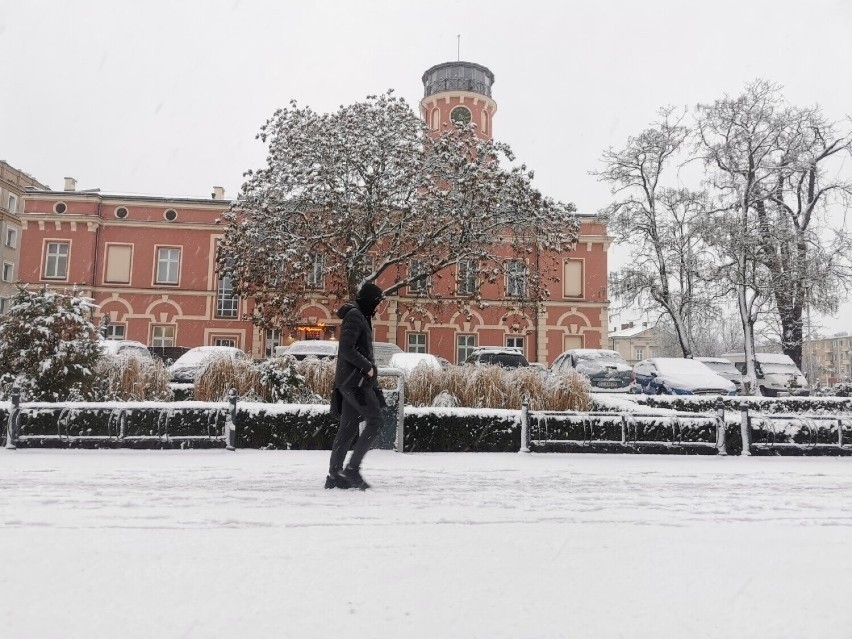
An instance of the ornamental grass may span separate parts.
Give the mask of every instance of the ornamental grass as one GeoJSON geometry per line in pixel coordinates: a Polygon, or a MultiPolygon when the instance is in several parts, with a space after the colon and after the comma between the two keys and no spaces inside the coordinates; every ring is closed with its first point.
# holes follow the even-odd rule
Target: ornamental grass
{"type": "Polygon", "coordinates": [[[149,360],[132,355],[124,354],[115,355],[105,354],[99,359],[95,370],[100,381],[104,399],[127,401],[170,400],[172,395],[169,385],[169,373],[164,363],[158,359],[149,360]]]}

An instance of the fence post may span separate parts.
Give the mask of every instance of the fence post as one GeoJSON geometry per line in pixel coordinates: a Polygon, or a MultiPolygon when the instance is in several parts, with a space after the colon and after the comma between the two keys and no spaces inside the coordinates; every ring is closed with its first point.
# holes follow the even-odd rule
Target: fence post
{"type": "Polygon", "coordinates": [[[844,421],[842,418],[838,418],[838,446],[842,448],[843,446],[843,431],[844,421]]]}
{"type": "Polygon", "coordinates": [[[721,396],[716,399],[714,407],[716,411],[716,429],[717,447],[718,455],[723,456],[727,456],[726,445],[726,433],[725,410],[724,401],[721,396]]]}
{"type": "Polygon", "coordinates": [[[521,408],[520,416],[521,422],[521,439],[519,452],[524,453],[530,453],[529,444],[529,434],[528,430],[529,412],[529,405],[527,401],[523,401],[521,408]]]}
{"type": "Polygon", "coordinates": [[[238,396],[235,388],[231,388],[228,392],[228,401],[231,405],[230,410],[226,419],[225,427],[226,449],[230,451],[235,451],[237,439],[236,424],[237,404],[238,396]]]}
{"type": "Polygon", "coordinates": [[[20,416],[20,387],[13,386],[11,394],[12,409],[11,409],[8,417],[7,432],[5,447],[6,450],[16,450],[16,442],[18,434],[18,427],[20,416]]]}
{"type": "Polygon", "coordinates": [[[742,447],[741,456],[751,456],[750,445],[751,440],[750,435],[750,420],[747,403],[743,402],[740,407],[741,409],[741,429],[742,447]]]}
{"type": "Polygon", "coordinates": [[[405,402],[404,385],[404,376],[400,373],[397,377],[398,405],[396,440],[396,452],[403,453],[404,451],[404,408],[405,402]]]}

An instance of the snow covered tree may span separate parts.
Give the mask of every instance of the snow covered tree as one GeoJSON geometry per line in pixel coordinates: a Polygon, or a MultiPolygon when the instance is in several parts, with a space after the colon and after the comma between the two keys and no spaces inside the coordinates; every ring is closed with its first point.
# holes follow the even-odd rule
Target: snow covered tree
{"type": "MultiPolygon", "coordinates": [[[[802,315],[806,300],[816,309],[829,312],[836,309],[839,294],[847,290],[852,277],[849,257],[852,240],[845,228],[845,203],[841,198],[852,193],[849,179],[843,179],[843,164],[837,163],[828,171],[829,164],[852,149],[852,136],[828,122],[818,107],[803,109],[788,105],[778,86],[760,79],[747,84],[743,93],[735,98],[726,97],[698,108],[699,154],[704,160],[712,183],[729,210],[724,219],[713,219],[706,237],[716,239],[715,246],[723,256],[722,271],[736,291],[744,329],[746,354],[753,353],[754,327],[759,312],[770,302],[780,319],[783,351],[801,365],[802,315]],[[830,206],[835,206],[836,220],[830,220],[830,206]]],[[[752,376],[750,361],[747,375],[752,376]]]]}
{"type": "MultiPolygon", "coordinates": [[[[531,186],[533,175],[523,164],[503,168],[516,159],[507,145],[479,137],[473,124],[454,125],[441,132],[430,131],[406,103],[389,92],[323,115],[294,103],[278,110],[257,136],[270,147],[266,167],[248,174],[237,201],[224,217],[227,225],[220,249],[220,272],[232,278],[237,293],[255,299],[255,322],[269,326],[294,320],[305,301],[318,292],[345,297],[354,295],[361,283],[383,277],[388,295],[408,285],[422,283],[424,298],[436,303],[441,297],[429,282],[461,260],[479,276],[464,280],[474,302],[481,284],[498,280],[509,264],[506,253],[527,256],[540,249],[568,250],[577,242],[579,225],[572,206],[548,199],[531,186]]],[[[531,273],[524,293],[532,301],[545,297],[548,273],[531,273]]]]}
{"type": "Polygon", "coordinates": [[[96,380],[95,367],[102,354],[97,327],[90,320],[91,300],[74,294],[68,295],[43,289],[36,293],[23,288],[9,301],[11,305],[0,324],[0,388],[4,397],[9,397],[12,386],[20,386],[23,399],[34,401],[81,400],[92,398],[96,380]]]}
{"type": "Polygon", "coordinates": [[[631,248],[629,264],[619,269],[610,279],[611,294],[626,305],[640,303],[645,311],[660,310],[672,325],[682,357],[692,357],[693,339],[690,328],[709,307],[700,271],[707,255],[696,231],[696,226],[706,213],[708,207],[704,194],[687,190],[664,187],[661,182],[665,168],[683,148],[690,130],[682,124],[684,115],[669,107],[660,110],[661,119],[635,137],[630,137],[624,149],[605,151],[602,158],[604,169],[592,173],[611,185],[613,194],[622,194],[623,198],[614,202],[601,212],[608,223],[608,229],[618,241],[628,243],[631,248]]]}

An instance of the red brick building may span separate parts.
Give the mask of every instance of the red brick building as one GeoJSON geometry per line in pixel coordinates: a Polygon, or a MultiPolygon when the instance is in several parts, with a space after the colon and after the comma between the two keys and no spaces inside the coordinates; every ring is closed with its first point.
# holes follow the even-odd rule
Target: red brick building
{"type": "MultiPolygon", "coordinates": [[[[153,346],[235,345],[260,358],[294,338],[335,338],[339,321],[334,314],[342,300],[320,296],[302,309],[300,324],[265,331],[240,318],[251,309],[249,301],[234,298],[228,278],[218,278],[215,266],[216,244],[223,231],[217,220],[230,204],[221,188],[215,186],[210,199],[139,196],[76,190],[76,182],[68,177],[63,191],[31,190],[26,194],[22,221],[21,281],[58,287],[76,286],[94,299],[100,309],[94,318],[109,317],[108,336],[138,340],[153,346]]],[[[391,299],[385,314],[374,322],[376,340],[395,342],[404,350],[430,352],[454,362],[461,361],[473,347],[486,345],[521,346],[530,361],[549,363],[567,347],[607,348],[607,251],[610,241],[604,225],[593,216],[581,216],[580,240],[575,250],[565,254],[542,253],[517,264],[516,274],[483,289],[483,297],[490,305],[468,317],[448,307],[435,307],[424,316],[410,316],[401,302],[420,293],[407,289],[391,299]],[[523,295],[524,274],[538,268],[552,268],[560,275],[549,287],[550,298],[537,313],[521,310],[515,302],[523,295]]],[[[423,74],[424,97],[420,104],[422,117],[435,130],[455,119],[475,122],[483,137],[490,137],[497,106],[490,94],[494,76],[487,68],[468,62],[452,62],[434,66],[423,74]]],[[[441,281],[466,278],[464,263],[441,281]]]]}

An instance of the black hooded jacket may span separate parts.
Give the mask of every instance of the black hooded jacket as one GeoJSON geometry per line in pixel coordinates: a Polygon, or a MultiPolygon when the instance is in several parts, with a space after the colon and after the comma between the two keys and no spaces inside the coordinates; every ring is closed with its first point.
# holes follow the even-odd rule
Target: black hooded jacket
{"type": "MultiPolygon", "coordinates": [[[[343,386],[356,387],[375,365],[371,318],[384,296],[382,290],[374,284],[368,283],[362,286],[358,293],[355,303],[346,303],[336,313],[342,320],[338,351],[335,378],[335,389],[343,386]]],[[[369,380],[375,386],[378,380],[374,377],[369,380]]]]}

